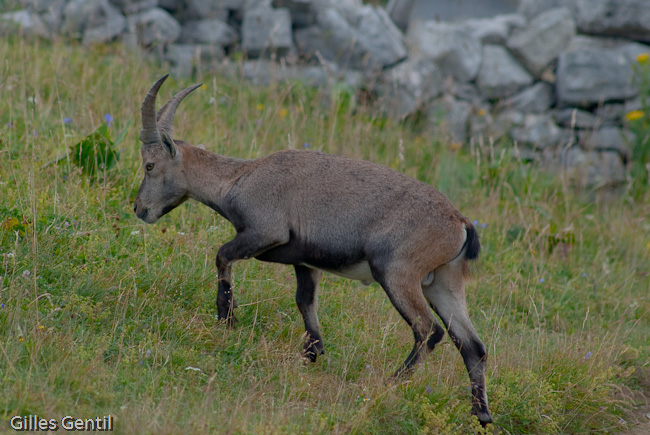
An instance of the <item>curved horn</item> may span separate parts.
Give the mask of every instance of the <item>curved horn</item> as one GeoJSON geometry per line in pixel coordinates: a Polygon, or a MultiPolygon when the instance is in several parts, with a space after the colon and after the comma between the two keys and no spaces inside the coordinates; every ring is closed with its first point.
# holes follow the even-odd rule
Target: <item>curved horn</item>
{"type": "Polygon", "coordinates": [[[203,85],[200,83],[184,89],[172,97],[158,112],[157,116],[158,128],[166,133],[171,137],[172,135],[173,121],[177,107],[186,96],[194,90],[203,85]]]}
{"type": "Polygon", "coordinates": [[[147,93],[141,107],[142,121],[142,129],[139,136],[143,144],[147,145],[160,142],[161,138],[158,126],[156,120],[155,106],[157,94],[162,84],[170,74],[166,74],[155,82],[151,89],[147,93]]]}

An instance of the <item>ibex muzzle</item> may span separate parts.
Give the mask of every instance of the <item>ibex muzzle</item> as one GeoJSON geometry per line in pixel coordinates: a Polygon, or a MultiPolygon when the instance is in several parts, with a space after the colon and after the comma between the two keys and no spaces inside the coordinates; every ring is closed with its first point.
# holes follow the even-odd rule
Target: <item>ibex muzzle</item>
{"type": "Polygon", "coordinates": [[[412,351],[394,376],[408,374],[420,359],[423,350],[431,351],[444,335],[444,329],[436,320],[430,308],[438,314],[463,358],[472,384],[473,410],[483,425],[491,422],[485,387],[486,351],[469,319],[464,292],[468,260],[477,258],[481,246],[472,223],[458,211],[445,196],[430,186],[386,167],[369,162],[308,151],[286,150],[252,161],[221,156],[172,138],[172,125],[175,112],[182,99],[199,85],[182,90],[156,113],[155,100],[165,75],[148,91],[142,106],[142,153],[145,175],[133,209],[140,219],[151,224],[189,198],[194,199],[210,207],[234,225],[237,235],[218,250],[216,261],[218,272],[217,315],[231,324],[235,323],[230,266],[238,260],[251,258],[294,266],[297,279],[296,302],[303,317],[307,335],[303,354],[313,362],[324,350],[317,313],[317,289],[322,270],[366,282],[378,282],[400,314],[413,330],[415,341],[412,351]]]}

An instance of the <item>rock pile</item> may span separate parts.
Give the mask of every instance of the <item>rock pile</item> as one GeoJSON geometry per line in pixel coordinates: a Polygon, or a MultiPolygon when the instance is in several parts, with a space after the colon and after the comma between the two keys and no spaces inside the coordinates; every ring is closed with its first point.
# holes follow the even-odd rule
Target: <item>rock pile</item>
{"type": "Polygon", "coordinates": [[[326,86],[336,80],[374,92],[387,114],[401,119],[420,110],[455,142],[495,140],[506,135],[515,140],[523,158],[559,165],[580,176],[583,183],[590,186],[615,185],[625,181],[625,168],[633,135],[623,127],[625,114],[640,107],[637,74],[639,60],[643,61],[650,52],[650,11],[645,0],[520,0],[519,13],[455,22],[404,20],[404,8],[412,7],[414,0],[391,1],[387,10],[355,0],[13,0],[13,6],[0,14],[0,32],[47,38],[73,38],[89,44],[122,40],[134,48],[144,48],[169,62],[175,74],[188,75],[199,69],[235,72],[259,84],[277,80],[298,80],[314,86],[326,86]],[[228,59],[232,53],[242,53],[246,60],[238,63],[228,59]]]}

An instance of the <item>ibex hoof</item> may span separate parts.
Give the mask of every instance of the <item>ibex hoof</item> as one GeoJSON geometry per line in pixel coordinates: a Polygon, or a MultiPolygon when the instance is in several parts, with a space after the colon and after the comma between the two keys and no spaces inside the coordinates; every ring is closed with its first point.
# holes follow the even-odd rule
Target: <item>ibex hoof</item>
{"type": "Polygon", "coordinates": [[[473,414],[477,416],[477,417],[481,425],[484,427],[488,424],[492,424],[493,420],[490,414],[485,412],[481,412],[473,414]]]}
{"type": "Polygon", "coordinates": [[[324,346],[319,342],[315,342],[310,345],[304,349],[302,355],[304,359],[308,362],[313,363],[317,360],[318,356],[325,353],[324,346]]]}
{"type": "Polygon", "coordinates": [[[224,323],[230,328],[234,327],[238,322],[238,319],[232,314],[228,315],[230,316],[223,316],[219,315],[218,318],[219,321],[224,323]]]}

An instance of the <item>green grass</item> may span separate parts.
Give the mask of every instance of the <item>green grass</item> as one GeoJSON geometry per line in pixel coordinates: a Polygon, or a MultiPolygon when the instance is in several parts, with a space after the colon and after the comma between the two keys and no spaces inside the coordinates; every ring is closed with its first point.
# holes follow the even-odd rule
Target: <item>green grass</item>
{"type": "MultiPolygon", "coordinates": [[[[119,47],[84,48],[0,39],[0,105],[0,253],[0,315],[0,432],[8,432],[11,416],[36,414],[44,418],[114,416],[116,433],[466,433],[481,432],[470,412],[469,380],[459,354],[447,337],[407,382],[387,386],[384,381],[400,365],[412,346],[412,334],[376,283],[370,287],[328,275],[322,281],[319,311],[327,352],[315,365],[304,364],[300,357],[303,327],[294,299],[293,269],[254,261],[239,262],[233,270],[240,323],[232,330],[217,321],[214,254],[234,233],[227,222],[199,203],[187,203],[151,227],[134,217],[131,209],[142,175],[138,141],[140,101],[153,82],[167,67],[146,63],[119,47]],[[128,129],[115,166],[90,178],[69,156],[52,163],[103,124],[106,112],[112,115],[111,136],[128,129]]],[[[505,433],[574,433],[623,431],[634,422],[633,407],[648,393],[650,344],[650,206],[647,201],[632,202],[625,191],[608,196],[576,191],[562,175],[553,176],[515,161],[508,152],[478,144],[455,151],[427,125],[398,124],[380,117],[372,107],[350,104],[348,97],[329,102],[324,94],[295,85],[278,85],[262,88],[209,75],[198,78],[207,85],[182,103],[176,118],[174,135],[222,154],[255,158],[280,149],[304,147],[386,164],[438,187],[472,220],[478,220],[483,252],[467,291],[471,317],[489,351],[488,392],[495,422],[490,431],[505,433]]],[[[162,99],[192,83],[171,78],[163,89],[162,99]]]]}

